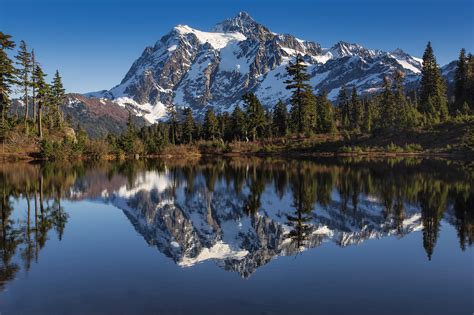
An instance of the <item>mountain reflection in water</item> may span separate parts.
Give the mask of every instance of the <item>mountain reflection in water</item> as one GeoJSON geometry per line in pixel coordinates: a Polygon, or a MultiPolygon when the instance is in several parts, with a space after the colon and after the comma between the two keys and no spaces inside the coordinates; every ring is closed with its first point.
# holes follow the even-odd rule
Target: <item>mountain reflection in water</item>
{"type": "Polygon", "coordinates": [[[2,166],[0,174],[1,200],[1,239],[2,263],[0,271],[0,287],[15,278],[21,264],[26,270],[41,258],[41,253],[53,229],[60,240],[67,226],[68,214],[61,204],[62,200],[93,200],[111,204],[124,212],[138,233],[151,245],[182,267],[189,267],[206,260],[212,260],[223,269],[237,272],[243,277],[248,277],[261,266],[282,255],[293,255],[319,246],[324,242],[333,242],[342,247],[356,245],[370,239],[378,239],[393,235],[400,238],[414,231],[423,231],[423,248],[429,260],[436,254],[435,250],[442,220],[454,226],[458,234],[460,250],[472,245],[474,233],[474,189],[471,169],[463,163],[413,159],[372,161],[326,160],[312,160],[250,159],[216,160],[211,162],[175,163],[152,161],[67,165],[53,164],[7,164],[2,166]],[[12,202],[17,199],[25,200],[26,211],[15,209],[12,202]],[[17,253],[20,260],[13,259],[17,253]]]}

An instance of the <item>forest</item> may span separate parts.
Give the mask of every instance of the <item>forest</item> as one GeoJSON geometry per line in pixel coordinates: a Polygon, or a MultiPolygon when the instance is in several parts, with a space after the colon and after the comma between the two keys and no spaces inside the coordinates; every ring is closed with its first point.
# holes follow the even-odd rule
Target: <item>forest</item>
{"type": "Polygon", "coordinates": [[[167,107],[167,119],[158,123],[140,128],[135,125],[130,112],[126,131],[119,135],[110,134],[100,139],[90,138],[79,122],[72,123],[63,113],[66,97],[60,74],[57,70],[49,84],[40,63],[24,41],[20,41],[17,53],[12,60],[8,54],[17,46],[10,36],[0,32],[0,109],[1,113],[0,132],[3,158],[71,159],[79,157],[94,159],[168,155],[235,154],[271,153],[312,154],[320,153],[339,154],[424,154],[456,154],[467,157],[474,152],[474,57],[461,48],[457,63],[454,86],[448,87],[441,74],[431,43],[427,44],[423,57],[422,77],[418,89],[405,91],[404,74],[397,70],[392,77],[385,77],[382,89],[375,94],[359,95],[355,86],[343,86],[334,105],[329,99],[326,91],[315,94],[306,71],[307,67],[301,55],[287,65],[287,72],[290,79],[284,82],[292,95],[287,104],[282,99],[270,110],[266,110],[254,93],[248,92],[242,96],[242,107],[236,106],[232,112],[215,113],[212,109],[208,110],[203,119],[197,119],[190,108],[167,107]],[[21,94],[19,98],[24,109],[21,116],[17,107],[12,111],[12,96],[14,91],[21,94]]]}

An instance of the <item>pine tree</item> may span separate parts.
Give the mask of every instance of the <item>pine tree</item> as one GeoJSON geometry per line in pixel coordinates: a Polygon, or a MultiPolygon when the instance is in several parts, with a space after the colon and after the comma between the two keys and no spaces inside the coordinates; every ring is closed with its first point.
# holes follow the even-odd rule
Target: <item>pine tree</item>
{"type": "Polygon", "coordinates": [[[407,114],[407,106],[406,97],[404,92],[403,81],[403,74],[400,70],[395,73],[395,80],[394,103],[395,106],[394,111],[394,127],[397,129],[402,129],[406,128],[408,124],[407,114]]]}
{"type": "Polygon", "coordinates": [[[455,99],[451,106],[450,110],[451,114],[455,114],[457,111],[461,111],[462,108],[467,99],[468,81],[468,60],[466,56],[466,52],[464,48],[460,52],[460,53],[455,74],[455,80],[454,95],[455,99]]]}
{"type": "Polygon", "coordinates": [[[232,114],[231,119],[233,134],[233,138],[239,140],[243,139],[246,135],[246,116],[244,112],[241,109],[239,105],[237,105],[234,110],[232,114]]]}
{"type": "Polygon", "coordinates": [[[53,80],[51,88],[52,103],[51,106],[52,111],[50,114],[53,116],[51,117],[53,122],[55,126],[61,127],[64,121],[61,108],[64,104],[65,98],[65,90],[63,86],[61,77],[58,70],[56,70],[53,80]]]}
{"type": "Polygon", "coordinates": [[[361,131],[364,133],[371,133],[372,130],[373,118],[372,108],[373,106],[371,101],[366,99],[363,106],[364,108],[363,119],[361,127],[361,131]]]}
{"type": "Polygon", "coordinates": [[[316,102],[317,102],[317,111],[316,109],[318,119],[317,120],[317,131],[323,133],[327,133],[335,131],[334,110],[333,106],[327,97],[327,92],[323,90],[322,92],[318,94],[316,102]]]}
{"type": "Polygon", "coordinates": [[[353,130],[359,130],[362,118],[362,104],[358,95],[355,87],[353,87],[351,96],[350,109],[350,113],[349,117],[350,127],[353,130]]]}
{"type": "Polygon", "coordinates": [[[380,126],[385,130],[393,131],[395,128],[396,122],[395,124],[396,114],[396,107],[394,97],[392,92],[391,83],[387,76],[386,78],[385,76],[383,84],[383,92],[382,92],[380,105],[381,109],[380,122],[380,126]]]}
{"type": "Polygon", "coordinates": [[[285,136],[288,134],[288,115],[287,106],[280,100],[279,100],[274,109],[273,116],[273,130],[275,131],[275,135],[280,137],[285,136]]]}
{"type": "Polygon", "coordinates": [[[342,129],[347,130],[351,129],[350,128],[350,102],[347,94],[346,87],[343,85],[339,91],[338,99],[337,99],[340,124],[342,129]]]}
{"type": "Polygon", "coordinates": [[[178,123],[177,116],[177,111],[175,105],[170,103],[171,104],[166,105],[166,109],[170,126],[170,131],[169,129],[170,135],[171,143],[176,145],[177,131],[177,127],[178,123]]]}
{"type": "Polygon", "coordinates": [[[36,62],[34,50],[32,50],[31,53],[31,58],[32,64],[31,62],[32,68],[31,82],[32,92],[32,102],[33,108],[32,106],[33,114],[33,120],[35,123],[37,119],[36,102],[36,79],[34,75],[34,71],[35,71],[37,65],[36,62]]]}
{"type": "Polygon", "coordinates": [[[468,59],[467,63],[468,65],[467,84],[466,101],[470,108],[470,112],[474,114],[474,56],[471,55],[473,54],[469,54],[467,59],[468,59]]]}
{"type": "Polygon", "coordinates": [[[213,110],[212,109],[208,109],[205,115],[204,125],[203,126],[203,130],[204,136],[206,140],[215,140],[218,134],[218,122],[213,110]]]}
{"type": "Polygon", "coordinates": [[[11,103],[9,95],[11,91],[11,87],[15,82],[15,78],[16,70],[13,65],[13,61],[9,58],[7,54],[7,50],[11,50],[15,47],[15,43],[11,40],[11,36],[0,32],[0,108],[2,119],[2,127],[6,126],[5,125],[5,120],[11,103]]]}
{"type": "Polygon", "coordinates": [[[423,56],[423,65],[420,92],[420,100],[419,109],[421,113],[425,115],[426,120],[431,123],[445,120],[448,116],[448,112],[446,94],[446,88],[434,55],[430,41],[428,43],[423,56]]]}
{"type": "Polygon", "coordinates": [[[18,54],[15,57],[17,60],[16,64],[19,65],[18,71],[17,73],[19,85],[23,88],[23,97],[25,109],[24,120],[26,126],[29,114],[29,107],[28,100],[29,88],[31,85],[30,79],[30,75],[32,71],[32,64],[31,55],[27,48],[25,41],[20,41],[18,54]]]}
{"type": "Polygon", "coordinates": [[[244,102],[249,129],[253,141],[255,141],[258,135],[261,135],[265,124],[265,112],[262,105],[254,93],[245,93],[242,98],[244,102]]]}
{"type": "Polygon", "coordinates": [[[183,141],[186,143],[192,143],[193,141],[193,135],[195,131],[195,124],[191,108],[187,107],[184,111],[184,120],[182,124],[183,136],[183,141]]]}
{"type": "Polygon", "coordinates": [[[310,77],[306,72],[307,67],[304,63],[302,56],[298,54],[294,63],[290,62],[286,69],[291,79],[284,82],[287,85],[285,89],[292,90],[291,102],[292,106],[291,110],[292,122],[294,128],[297,132],[302,133],[310,127],[305,122],[305,117],[306,107],[312,105],[307,101],[308,91],[311,91],[311,86],[307,83],[310,77]]]}
{"type": "Polygon", "coordinates": [[[39,65],[37,65],[33,73],[35,79],[37,91],[37,125],[38,135],[41,140],[43,137],[42,118],[42,114],[43,106],[46,106],[50,91],[49,85],[45,81],[45,75],[43,71],[39,65]]]}

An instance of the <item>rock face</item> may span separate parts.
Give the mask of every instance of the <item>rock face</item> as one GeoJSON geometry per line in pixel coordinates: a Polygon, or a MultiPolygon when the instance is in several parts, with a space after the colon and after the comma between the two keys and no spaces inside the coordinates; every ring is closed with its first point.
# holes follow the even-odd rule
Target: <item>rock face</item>
{"type": "Polygon", "coordinates": [[[289,92],[285,89],[286,65],[300,53],[304,58],[311,78],[310,82],[316,92],[326,90],[333,101],[343,85],[356,87],[359,93],[373,93],[379,91],[384,77],[400,70],[405,74],[405,83],[412,84],[420,79],[422,60],[409,55],[400,49],[390,52],[368,49],[358,45],[340,41],[330,48],[322,48],[318,43],[301,40],[291,35],[274,33],[254,20],[246,12],[241,12],[235,17],[219,23],[211,30],[207,32],[197,30],[185,25],[179,25],[175,27],[152,46],[146,47],[142,54],[133,64],[119,85],[104,91],[89,93],[85,96],[111,100],[122,107],[128,107],[151,123],[155,122],[166,115],[166,106],[190,107],[196,115],[202,117],[206,110],[211,107],[217,112],[230,111],[241,101],[241,97],[245,92],[254,91],[268,109],[274,106],[279,99],[288,100],[289,92]]]}

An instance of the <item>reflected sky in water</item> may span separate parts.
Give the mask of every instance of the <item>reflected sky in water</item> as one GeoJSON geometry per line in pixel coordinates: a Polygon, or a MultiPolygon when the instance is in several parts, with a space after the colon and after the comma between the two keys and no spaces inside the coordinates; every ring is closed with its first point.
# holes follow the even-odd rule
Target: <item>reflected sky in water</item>
{"type": "Polygon", "coordinates": [[[9,314],[125,313],[202,314],[339,314],[356,313],[377,314],[460,314],[472,312],[473,276],[472,242],[474,222],[472,166],[467,163],[426,160],[333,160],[234,159],[203,162],[176,162],[148,161],[68,165],[46,164],[9,164],[0,169],[0,187],[2,191],[2,243],[0,311],[9,314]]]}

